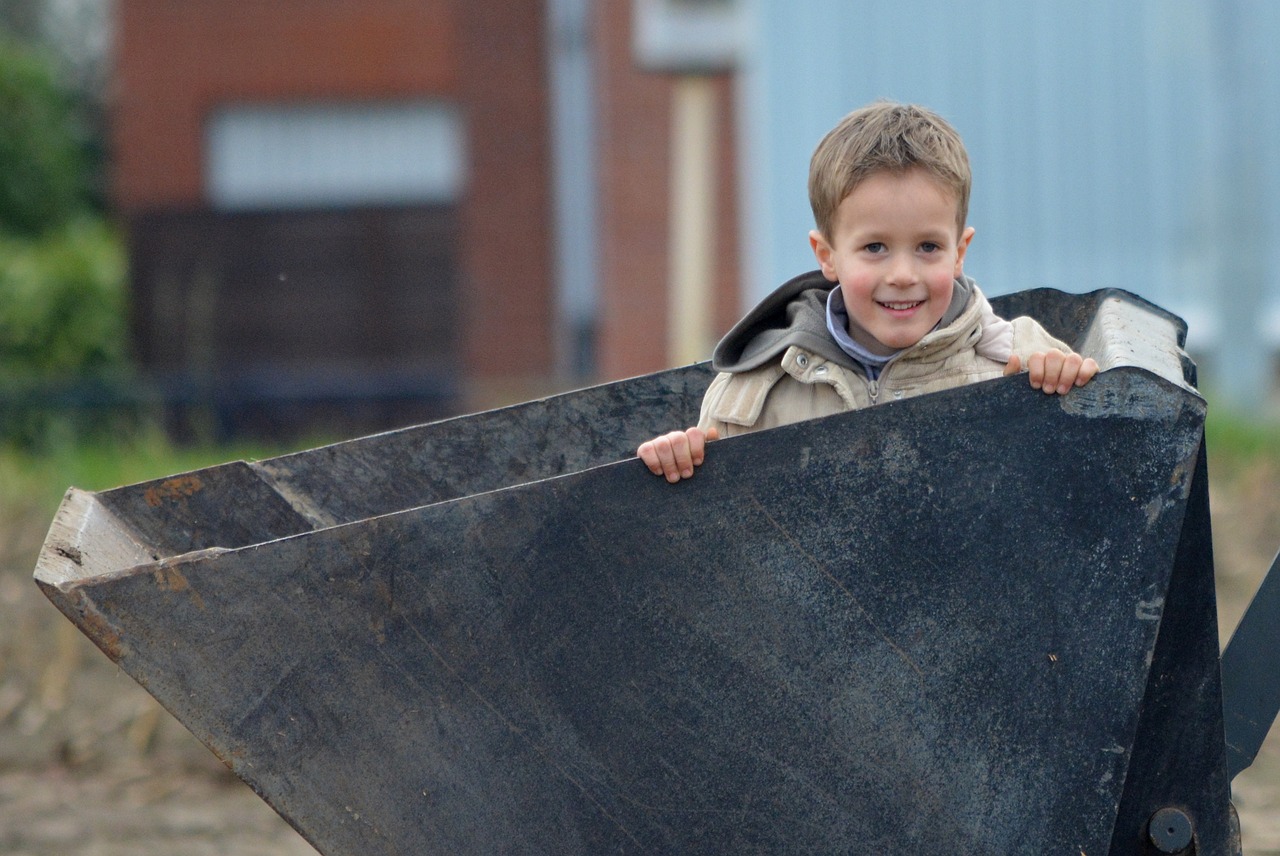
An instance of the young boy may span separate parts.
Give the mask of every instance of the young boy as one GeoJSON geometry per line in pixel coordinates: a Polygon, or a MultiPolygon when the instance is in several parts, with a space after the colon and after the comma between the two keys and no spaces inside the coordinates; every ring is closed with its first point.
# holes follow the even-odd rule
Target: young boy
{"type": "Polygon", "coordinates": [[[809,191],[816,227],[808,237],[820,269],[785,283],[743,318],[714,349],[713,365],[719,372],[704,396],[698,426],[643,442],[636,452],[652,472],[674,483],[692,476],[710,440],[827,415],[1020,372],[1025,364],[1032,387],[1059,395],[1088,382],[1099,370],[1094,360],[1081,358],[1030,318],[999,319],[973,281],[963,274],[963,261],[975,231],[966,225],[971,176],[967,154],[957,132],[941,117],[919,106],[877,102],[847,115],[817,146],[810,165],[809,191]]]}

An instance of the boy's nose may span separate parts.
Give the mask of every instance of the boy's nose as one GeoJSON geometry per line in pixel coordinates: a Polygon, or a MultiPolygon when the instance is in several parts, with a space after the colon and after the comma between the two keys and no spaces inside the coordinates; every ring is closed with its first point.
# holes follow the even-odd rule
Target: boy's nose
{"type": "Polygon", "coordinates": [[[895,257],[888,273],[888,283],[895,285],[907,286],[914,283],[916,279],[916,267],[911,258],[905,255],[895,257]]]}

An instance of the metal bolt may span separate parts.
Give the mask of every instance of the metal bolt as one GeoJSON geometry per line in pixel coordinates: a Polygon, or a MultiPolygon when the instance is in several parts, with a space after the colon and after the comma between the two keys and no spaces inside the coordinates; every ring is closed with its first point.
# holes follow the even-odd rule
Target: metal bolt
{"type": "Polygon", "coordinates": [[[1154,813],[1148,822],[1148,832],[1151,843],[1163,854],[1179,854],[1191,845],[1193,836],[1193,828],[1191,820],[1182,810],[1171,807],[1165,807],[1154,813]]]}

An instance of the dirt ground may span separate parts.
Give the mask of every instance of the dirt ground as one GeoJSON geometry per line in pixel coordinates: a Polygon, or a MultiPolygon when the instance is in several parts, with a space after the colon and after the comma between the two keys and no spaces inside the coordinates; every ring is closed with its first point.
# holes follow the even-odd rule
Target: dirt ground
{"type": "MultiPolygon", "coordinates": [[[[91,645],[44,598],[30,579],[35,558],[49,522],[46,511],[0,509],[0,855],[25,856],[302,856],[316,852],[132,681],[91,645]]],[[[1234,626],[1280,544],[1280,468],[1267,464],[1225,477],[1211,476],[1220,613],[1224,640],[1234,626]]],[[[1255,765],[1235,780],[1234,799],[1242,816],[1245,856],[1280,856],[1280,736],[1273,732],[1255,765]]]]}
{"type": "Polygon", "coordinates": [[[32,581],[34,563],[52,515],[44,509],[0,506],[0,854],[11,856],[305,856],[317,852],[125,674],[83,637],[44,597],[32,581]]]}

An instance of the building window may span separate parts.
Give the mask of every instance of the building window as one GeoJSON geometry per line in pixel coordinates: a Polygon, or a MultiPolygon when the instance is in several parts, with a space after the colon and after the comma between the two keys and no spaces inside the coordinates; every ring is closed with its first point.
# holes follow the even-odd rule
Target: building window
{"type": "Polygon", "coordinates": [[[455,107],[440,102],[414,101],[408,102],[264,104],[223,106],[214,112],[207,127],[206,185],[209,200],[216,209],[229,210],[437,204],[456,203],[465,179],[465,151],[461,119],[455,107]]]}

